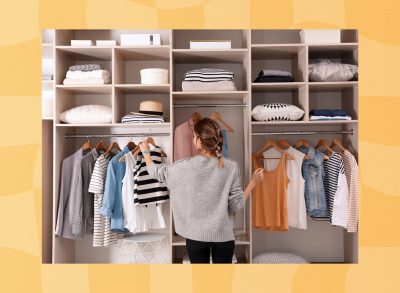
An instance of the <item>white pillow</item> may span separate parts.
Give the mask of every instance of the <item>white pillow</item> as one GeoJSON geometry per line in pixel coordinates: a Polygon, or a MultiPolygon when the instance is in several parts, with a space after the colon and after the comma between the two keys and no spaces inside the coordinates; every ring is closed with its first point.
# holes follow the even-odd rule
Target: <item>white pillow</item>
{"type": "Polygon", "coordinates": [[[325,59],[317,63],[309,65],[309,80],[314,82],[333,81],[347,81],[351,79],[358,74],[358,68],[356,65],[348,64],[342,64],[337,62],[333,62],[325,59]]]}
{"type": "Polygon", "coordinates": [[[60,121],[67,123],[74,124],[81,124],[112,123],[112,111],[111,107],[100,105],[83,105],[85,106],[80,106],[67,110],[60,114],[60,121]]]}
{"type": "Polygon", "coordinates": [[[293,105],[281,103],[272,103],[268,104],[264,104],[258,105],[252,109],[252,116],[255,120],[260,121],[294,121],[298,120],[302,118],[305,112],[301,109],[293,105]]]}
{"type": "Polygon", "coordinates": [[[253,263],[258,264],[304,264],[308,263],[308,261],[302,257],[298,255],[290,253],[285,253],[271,252],[269,253],[263,253],[258,255],[253,258],[253,263]]]}

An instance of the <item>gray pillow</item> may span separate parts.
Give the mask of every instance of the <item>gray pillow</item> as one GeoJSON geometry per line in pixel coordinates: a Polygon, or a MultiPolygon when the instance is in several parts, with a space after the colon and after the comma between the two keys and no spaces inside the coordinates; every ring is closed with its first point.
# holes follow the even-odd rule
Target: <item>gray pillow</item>
{"type": "Polygon", "coordinates": [[[258,105],[252,109],[252,116],[255,120],[260,121],[294,121],[298,120],[302,118],[305,112],[301,109],[293,105],[281,103],[272,103],[268,104],[264,104],[258,105]]]}

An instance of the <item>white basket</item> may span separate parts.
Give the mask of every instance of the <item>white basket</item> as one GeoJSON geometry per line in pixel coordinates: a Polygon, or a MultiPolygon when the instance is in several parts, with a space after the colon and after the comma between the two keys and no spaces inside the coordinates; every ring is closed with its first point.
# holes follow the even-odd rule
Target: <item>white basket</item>
{"type": "Polygon", "coordinates": [[[318,30],[301,30],[300,34],[301,40],[302,43],[313,44],[323,44],[340,43],[341,41],[341,35],[340,30],[335,30],[322,29],[318,30]]]}
{"type": "Polygon", "coordinates": [[[140,71],[141,79],[141,84],[167,84],[168,82],[168,71],[167,69],[157,68],[146,68],[148,69],[143,69],[140,71]]]}

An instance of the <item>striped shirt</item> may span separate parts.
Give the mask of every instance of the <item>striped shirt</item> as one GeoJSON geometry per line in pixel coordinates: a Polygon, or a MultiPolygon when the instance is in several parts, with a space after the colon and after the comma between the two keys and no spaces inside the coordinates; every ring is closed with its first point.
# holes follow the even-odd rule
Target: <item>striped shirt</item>
{"type": "Polygon", "coordinates": [[[341,226],[347,229],[347,217],[348,195],[348,189],[347,182],[344,171],[344,164],[340,154],[335,152],[330,156],[329,160],[324,161],[324,173],[323,182],[324,186],[325,194],[327,201],[328,215],[329,213],[330,220],[333,225],[341,226]]]}
{"type": "MultiPolygon", "coordinates": [[[[149,176],[146,163],[143,156],[141,152],[137,155],[137,158],[133,173],[134,175],[134,201],[135,205],[142,205],[160,203],[167,201],[169,198],[169,193],[166,185],[149,176]]],[[[154,164],[162,164],[161,155],[161,149],[158,147],[153,148],[150,154],[154,164]]]]}
{"type": "Polygon", "coordinates": [[[358,202],[359,198],[359,194],[358,171],[358,165],[355,157],[348,151],[346,149],[342,156],[344,163],[345,174],[347,179],[347,181],[349,188],[349,194],[348,217],[348,221],[347,232],[356,232],[358,228],[359,210],[358,202]]]}
{"type": "Polygon", "coordinates": [[[232,81],[234,77],[234,73],[233,72],[221,69],[203,68],[201,69],[197,69],[186,72],[184,79],[184,81],[195,81],[206,82],[227,81],[232,81]]]}
{"type": "Polygon", "coordinates": [[[94,215],[93,238],[93,247],[106,247],[111,245],[117,243],[118,239],[122,238],[123,234],[119,234],[111,231],[111,219],[104,216],[99,213],[99,211],[102,206],[103,196],[108,164],[112,154],[111,152],[107,159],[102,155],[97,159],[95,164],[89,186],[89,192],[94,193],[94,215]]]}

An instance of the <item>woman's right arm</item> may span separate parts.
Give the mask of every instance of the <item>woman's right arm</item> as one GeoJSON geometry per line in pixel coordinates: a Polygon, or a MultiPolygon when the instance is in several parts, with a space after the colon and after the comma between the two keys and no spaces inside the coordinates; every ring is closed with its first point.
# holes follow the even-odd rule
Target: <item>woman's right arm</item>
{"type": "Polygon", "coordinates": [[[263,179],[263,168],[257,168],[253,173],[253,175],[249,183],[244,191],[244,195],[245,199],[247,199],[258,182],[261,182],[263,179]]]}

